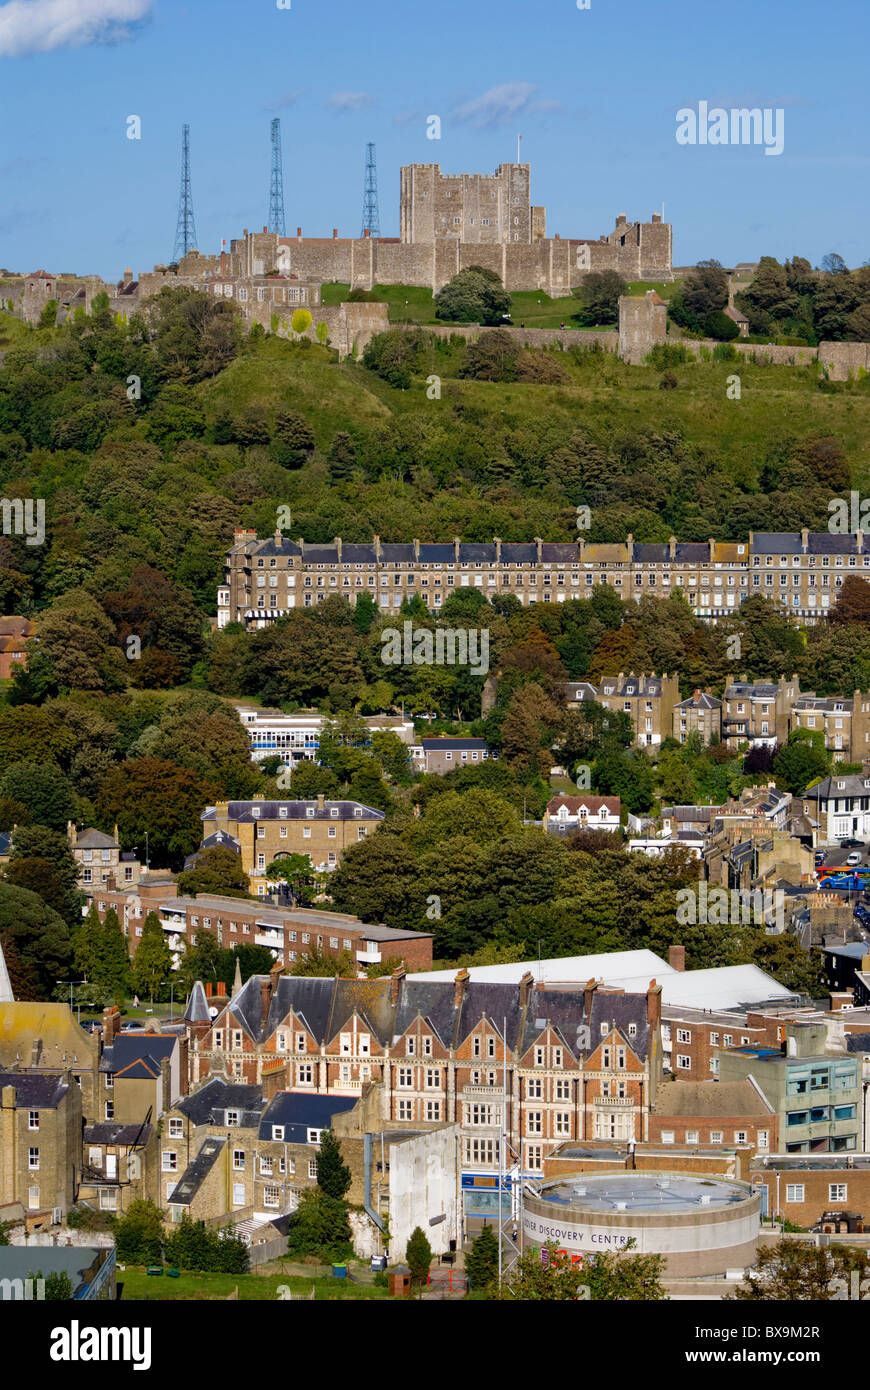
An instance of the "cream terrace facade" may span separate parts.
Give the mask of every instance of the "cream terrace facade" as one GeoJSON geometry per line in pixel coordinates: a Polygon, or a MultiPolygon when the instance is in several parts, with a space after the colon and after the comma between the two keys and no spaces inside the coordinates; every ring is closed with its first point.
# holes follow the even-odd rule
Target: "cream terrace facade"
{"type": "Polygon", "coordinates": [[[690,542],[638,543],[630,533],[624,543],[548,542],[538,538],[531,542],[466,543],[457,538],[449,542],[383,542],[377,535],[368,543],[291,541],[280,532],[261,540],[253,530],[238,530],[226,558],[225,582],[217,591],[217,627],[235,622],[258,628],[297,609],[312,607],[337,593],[354,605],[360,592],[368,592],[384,612],[396,613],[404,599],[416,593],[436,615],[454,589],[473,586],[489,597],[512,592],[524,606],[587,597],[597,584],[610,584],[626,602],[647,596],[666,597],[679,589],[697,617],[713,623],[730,616],[751,593],[775,600],[803,624],[812,625],[832,607],[845,577],[851,573],[870,581],[870,547],[862,531],[849,535],[804,531],[792,533],[750,533],[747,542],[690,542]]]}

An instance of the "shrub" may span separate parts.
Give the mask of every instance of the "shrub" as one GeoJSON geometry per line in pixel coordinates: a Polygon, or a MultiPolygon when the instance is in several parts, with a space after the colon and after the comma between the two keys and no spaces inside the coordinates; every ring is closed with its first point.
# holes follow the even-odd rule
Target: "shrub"
{"type": "Polygon", "coordinates": [[[659,370],[667,369],[672,367],[686,364],[692,361],[692,354],[689,349],[680,343],[666,343],[654,345],[647,357],[647,364],[659,370]]]}

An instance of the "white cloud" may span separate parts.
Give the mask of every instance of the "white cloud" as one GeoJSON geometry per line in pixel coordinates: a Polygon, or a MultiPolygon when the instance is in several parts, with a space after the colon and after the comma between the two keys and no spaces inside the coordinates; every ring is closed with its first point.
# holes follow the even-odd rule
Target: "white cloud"
{"type": "Polygon", "coordinates": [[[284,95],[273,101],[268,103],[264,103],[262,109],[266,111],[275,112],[292,107],[299,101],[303,94],[303,88],[295,91],[288,91],[284,95]]]}
{"type": "Polygon", "coordinates": [[[535,99],[536,86],[530,83],[514,82],[491,88],[480,96],[457,107],[452,112],[452,119],[459,123],[466,123],[479,128],[488,128],[511,122],[518,116],[534,114],[561,109],[558,101],[535,99]]]}
{"type": "Polygon", "coordinates": [[[98,42],[114,42],[129,37],[134,27],[146,17],[154,0],[11,0],[0,7],[0,57],[17,57],[98,42]]]}
{"type": "Polygon", "coordinates": [[[340,111],[350,111],[366,109],[372,105],[373,101],[371,94],[364,92],[351,92],[345,91],[333,94],[327,101],[327,106],[340,111]]]}

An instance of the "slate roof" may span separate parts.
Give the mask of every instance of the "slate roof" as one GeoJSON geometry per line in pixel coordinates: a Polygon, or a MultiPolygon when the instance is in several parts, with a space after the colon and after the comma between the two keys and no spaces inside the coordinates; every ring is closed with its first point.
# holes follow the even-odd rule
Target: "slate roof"
{"type": "Polygon", "coordinates": [[[272,1129],[276,1125],[285,1127],[284,1138],[286,1142],[307,1143],[307,1129],[330,1129],[333,1115],[352,1109],[357,1103],[358,1097],[342,1097],[318,1095],[303,1092],[283,1091],[274,1096],[262,1116],[258,1136],[262,1140],[269,1140],[273,1138],[272,1129]]]}
{"type": "Polygon", "coordinates": [[[184,1016],[185,1021],[192,1023],[209,1023],[211,1017],[204,987],[201,981],[196,981],[191,991],[184,1016]]]}
{"type": "Polygon", "coordinates": [[[138,1139],[139,1146],[144,1146],[150,1137],[153,1128],[150,1124],[143,1126],[137,1123],[128,1124],[111,1122],[102,1122],[85,1126],[83,1133],[84,1144],[105,1145],[134,1145],[138,1139]]]}
{"type": "Polygon", "coordinates": [[[811,787],[800,792],[799,797],[805,800],[827,801],[833,798],[852,796],[865,796],[870,790],[870,778],[866,778],[860,774],[854,774],[838,777],[828,777],[811,787]],[[837,785],[841,782],[846,783],[842,789],[837,785]]]}
{"type": "Polygon", "coordinates": [[[112,1045],[103,1049],[99,1071],[114,1073],[116,1077],[144,1079],[159,1076],[162,1058],[171,1056],[179,1041],[177,1033],[169,1034],[123,1032],[117,1034],[112,1045]]]}
{"type": "Polygon", "coordinates": [[[697,691],[685,700],[678,703],[677,709],[707,709],[712,710],[721,708],[722,701],[706,692],[697,691]]]}
{"type": "Polygon", "coordinates": [[[187,1167],[168,1200],[170,1205],[189,1205],[209,1173],[227,1142],[224,1137],[208,1137],[193,1160],[187,1167]]]}
{"type": "Polygon", "coordinates": [[[15,1071],[11,1072],[1,1071],[0,1076],[0,1090],[11,1085],[15,1090],[15,1109],[56,1109],[69,1089],[61,1075],[51,1074],[39,1074],[15,1071]]]}
{"type": "Polygon", "coordinates": [[[75,849],[100,848],[119,848],[118,842],[114,838],[95,829],[89,828],[78,833],[75,842],[75,849]]]}
{"type": "MultiPolygon", "coordinates": [[[[283,801],[229,801],[227,815],[228,819],[246,823],[271,820],[335,820],[354,819],[354,811],[358,809],[363,811],[367,817],[384,820],[385,813],[352,800],[341,800],[325,801],[323,807],[319,807],[316,800],[289,800],[283,801]],[[331,810],[338,808],[338,816],[331,816],[331,810]],[[287,813],[279,816],[279,808],[287,813]],[[253,811],[256,807],[259,814],[254,816],[253,811]],[[313,810],[313,817],[307,814],[313,810]]],[[[217,820],[216,807],[210,806],[200,817],[205,822],[217,820]]]]}
{"type": "MultiPolygon", "coordinates": [[[[401,981],[396,1004],[391,1003],[391,979],[359,980],[279,976],[265,1026],[261,1026],[261,981],[267,977],[251,977],[214,1025],[227,1026],[226,1013],[230,1013],[256,1042],[264,1042],[292,1012],[303,1020],[318,1044],[331,1041],[344,1027],[356,1011],[382,1045],[392,1045],[421,1015],[446,1047],[458,1047],[485,1016],[500,1036],[506,1019],[508,1048],[525,1047],[541,1032],[538,1019],[550,1019],[573,1051],[581,1025],[590,1027],[589,1045],[597,1047],[602,1021],[621,1029],[637,1055],[645,1058],[650,1040],[645,989],[656,969],[646,969],[642,992],[625,995],[595,991],[591,1021],[585,1017],[584,990],[571,987],[547,990],[536,987],[530,991],[526,1007],[522,1009],[519,980],[469,982],[457,1008],[454,978],[429,980],[424,974],[401,981]],[[635,1035],[629,1038],[628,1023],[635,1024],[635,1035]]],[[[242,1101],[220,1101],[221,1108],[240,1108],[242,1101]]],[[[187,1109],[195,1097],[188,1097],[178,1108],[187,1109]]]]}
{"type": "Polygon", "coordinates": [[[479,738],[465,738],[433,737],[420,739],[420,743],[425,752],[436,752],[440,750],[452,751],[457,750],[487,750],[487,743],[485,739],[479,738]]]}
{"type": "Polygon", "coordinates": [[[226,1082],[222,1078],[216,1077],[209,1080],[200,1088],[177,1102],[175,1109],[188,1117],[195,1126],[210,1124],[224,1124],[224,1112],[228,1110],[239,1110],[243,1127],[257,1123],[266,1103],[260,1086],[226,1082]]]}

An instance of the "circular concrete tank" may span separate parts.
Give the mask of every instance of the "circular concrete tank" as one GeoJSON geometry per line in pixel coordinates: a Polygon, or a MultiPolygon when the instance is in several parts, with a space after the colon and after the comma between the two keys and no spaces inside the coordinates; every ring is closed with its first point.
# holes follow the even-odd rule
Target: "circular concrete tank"
{"type": "Polygon", "coordinates": [[[746,1267],[754,1262],[760,1226],[760,1193],[735,1180],[686,1173],[634,1172],[592,1173],[548,1183],[525,1197],[523,1228],[525,1245],[542,1246],[550,1241],[570,1254],[580,1252],[588,1255],[623,1249],[632,1239],[635,1253],[664,1255],[668,1278],[724,1273],[728,1269],[746,1267]]]}

